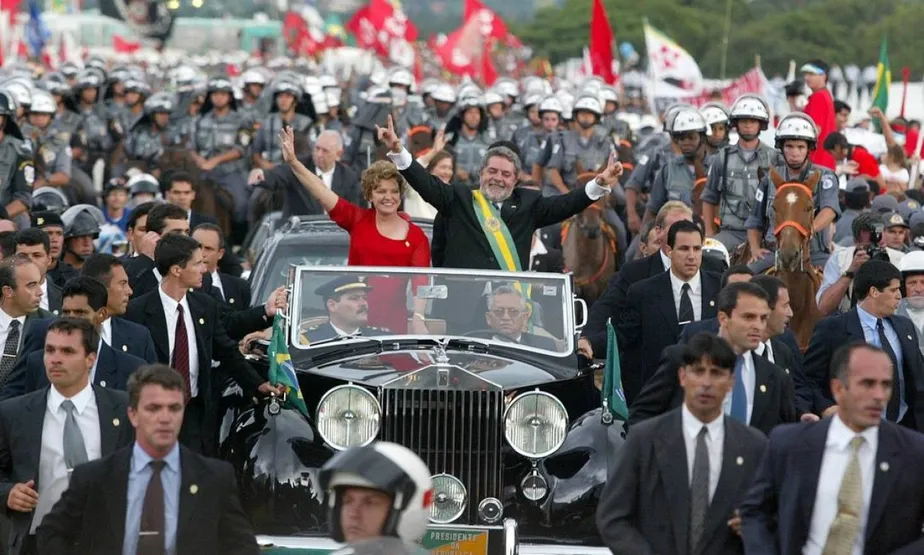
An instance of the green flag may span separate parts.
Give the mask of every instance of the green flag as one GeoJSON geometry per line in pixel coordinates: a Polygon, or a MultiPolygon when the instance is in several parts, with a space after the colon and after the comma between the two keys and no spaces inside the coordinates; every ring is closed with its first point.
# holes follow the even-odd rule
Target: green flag
{"type": "Polygon", "coordinates": [[[269,365],[269,380],[271,384],[276,385],[282,384],[285,388],[287,395],[285,407],[297,409],[309,418],[308,410],[298,384],[297,377],[287,347],[282,315],[277,313],[274,320],[272,337],[268,351],[269,365]]]}
{"type": "MultiPolygon", "coordinates": [[[[889,100],[889,91],[891,84],[891,74],[888,56],[887,41],[887,37],[884,36],[881,43],[879,59],[877,70],[877,80],[872,95],[872,105],[881,109],[884,115],[886,114],[889,100]]],[[[881,133],[881,128],[878,120],[874,120],[877,131],[881,133]]]]}
{"type": "Polygon", "coordinates": [[[607,320],[607,345],[606,360],[604,369],[603,384],[601,391],[603,404],[613,415],[627,421],[629,413],[621,378],[621,368],[618,345],[615,331],[612,322],[607,320]]]}

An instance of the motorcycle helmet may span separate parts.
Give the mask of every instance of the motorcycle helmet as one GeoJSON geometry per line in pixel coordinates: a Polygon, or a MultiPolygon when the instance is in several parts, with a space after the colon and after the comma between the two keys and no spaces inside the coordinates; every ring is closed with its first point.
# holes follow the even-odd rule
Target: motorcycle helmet
{"type": "Polygon", "coordinates": [[[79,237],[92,236],[95,240],[99,237],[102,226],[107,223],[100,209],[95,206],[87,204],[79,204],[69,208],[60,216],[64,225],[64,240],[79,237]]]}
{"type": "Polygon", "coordinates": [[[51,212],[60,215],[64,213],[69,207],[69,202],[65,195],[58,189],[49,186],[45,186],[34,190],[32,194],[32,203],[31,212],[51,212]]]}

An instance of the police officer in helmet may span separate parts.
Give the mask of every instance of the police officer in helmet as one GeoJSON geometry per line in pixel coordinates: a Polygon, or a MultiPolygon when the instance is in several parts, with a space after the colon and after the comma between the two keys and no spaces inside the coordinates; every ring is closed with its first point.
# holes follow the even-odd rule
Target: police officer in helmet
{"type": "Polygon", "coordinates": [[[95,252],[94,240],[100,236],[101,226],[105,224],[105,219],[101,211],[94,205],[81,204],[70,208],[62,214],[61,219],[64,224],[64,261],[77,270],[82,268],[84,261],[95,252]]]}
{"type": "Polygon", "coordinates": [[[129,202],[128,207],[133,208],[143,203],[154,201],[162,201],[162,196],[160,186],[158,181],[152,174],[138,174],[129,179],[126,185],[129,191],[129,202]]]}
{"type": "Polygon", "coordinates": [[[729,116],[728,112],[722,104],[717,102],[710,102],[702,106],[700,111],[706,121],[707,126],[706,155],[712,155],[728,144],[729,116]]]}
{"type": "Polygon", "coordinates": [[[252,167],[266,170],[274,167],[282,161],[282,153],[279,135],[284,126],[291,127],[294,133],[303,135],[307,133],[316,117],[310,96],[306,97],[300,84],[282,79],[273,85],[273,105],[267,118],[261,123],[254,139],[251,157],[252,167]]]}
{"type": "Polygon", "coordinates": [[[327,494],[328,513],[333,540],[347,544],[347,549],[337,553],[354,554],[379,553],[383,555],[400,555],[421,553],[419,543],[426,532],[434,495],[429,469],[418,456],[406,447],[391,442],[376,442],[363,447],[355,447],[338,453],[326,463],[319,473],[319,484],[327,494]]]}
{"type": "Polygon", "coordinates": [[[38,189],[48,185],[58,188],[67,187],[68,193],[73,194],[68,186],[71,179],[72,151],[68,142],[61,137],[53,125],[55,116],[58,108],[57,103],[51,94],[42,90],[35,90],[33,94],[33,101],[29,117],[30,123],[23,131],[30,143],[35,154],[37,174],[32,188],[38,189]]]}
{"type": "Polygon", "coordinates": [[[652,186],[646,212],[646,220],[653,220],[662,206],[668,201],[679,200],[693,208],[693,193],[696,182],[706,176],[705,167],[709,162],[705,158],[704,144],[706,139],[707,127],[705,119],[699,111],[694,108],[680,110],[675,116],[670,127],[671,141],[680,153],[668,161],[660,170],[652,186]]]}
{"type": "Polygon", "coordinates": [[[35,177],[35,170],[33,162],[33,153],[29,144],[25,141],[20,129],[15,120],[15,104],[11,97],[4,93],[0,93],[0,217],[16,221],[20,228],[27,227],[28,221],[26,213],[31,208],[32,188],[35,177]]]}
{"type": "Polygon", "coordinates": [[[32,227],[44,230],[49,237],[50,249],[49,255],[50,259],[47,275],[58,287],[63,287],[67,280],[77,275],[77,271],[63,260],[64,224],[59,213],[33,210],[31,222],[32,227]]]}
{"type": "Polygon", "coordinates": [[[127,159],[134,162],[141,162],[149,172],[158,173],[157,160],[163,155],[166,145],[170,145],[169,128],[170,118],[176,106],[169,94],[154,94],[144,102],[144,114],[129,130],[124,144],[124,148],[127,159]]]}

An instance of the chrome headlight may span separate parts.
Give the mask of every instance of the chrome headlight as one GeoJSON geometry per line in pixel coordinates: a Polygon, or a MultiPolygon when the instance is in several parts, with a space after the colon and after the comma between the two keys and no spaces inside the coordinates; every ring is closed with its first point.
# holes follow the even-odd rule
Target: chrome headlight
{"type": "Polygon", "coordinates": [[[540,390],[521,394],[510,403],[505,413],[505,437],[509,444],[517,453],[530,458],[541,458],[556,452],[565,441],[568,424],[568,415],[564,405],[555,397],[540,390]]]}
{"type": "Polygon", "coordinates": [[[467,491],[460,479],[448,474],[439,474],[431,477],[433,489],[433,502],[430,509],[430,521],[439,524],[449,524],[461,516],[465,509],[467,502],[467,491]]]}
{"type": "Polygon", "coordinates": [[[365,446],[375,439],[380,429],[381,408],[375,396],[365,389],[352,385],[343,385],[331,389],[322,397],[317,410],[317,426],[322,439],[335,449],[344,450],[351,447],[365,446]]]}

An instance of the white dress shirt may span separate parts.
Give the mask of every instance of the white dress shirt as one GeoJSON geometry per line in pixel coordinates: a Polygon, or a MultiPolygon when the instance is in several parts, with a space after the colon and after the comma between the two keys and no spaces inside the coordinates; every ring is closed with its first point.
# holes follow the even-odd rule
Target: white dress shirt
{"type": "Polygon", "coordinates": [[[659,254],[665,271],[666,271],[670,270],[671,266],[671,259],[663,252],[664,251],[659,249],[659,254]]]}
{"type": "Polygon", "coordinates": [[[692,304],[694,316],[694,321],[701,321],[702,304],[701,275],[699,271],[687,282],[683,281],[671,271],[670,276],[673,293],[675,311],[676,311],[679,318],[680,301],[682,292],[682,288],[685,283],[689,283],[690,289],[688,294],[692,304]]]}
{"type": "MultiPolygon", "coordinates": [[[[51,387],[48,393],[41,437],[41,448],[37,481],[39,498],[29,532],[33,535],[45,515],[49,512],[69,485],[70,474],[65,464],[63,440],[65,420],[67,413],[60,405],[67,399],[59,393],[55,387],[51,387]]],[[[90,385],[86,387],[70,399],[75,407],[75,417],[85,443],[88,461],[101,458],[101,438],[98,409],[95,395],[90,385]]]]}
{"type": "Polygon", "coordinates": [[[764,342],[758,344],[757,348],[754,349],[754,353],[760,356],[764,356],[765,349],[767,353],[767,357],[770,362],[775,363],[775,358],[771,343],[768,339],[768,341],[764,342]]]}
{"type": "MultiPolygon", "coordinates": [[[[756,382],[756,374],[752,352],[748,352],[743,355],[744,364],[742,370],[742,376],[745,392],[747,399],[747,422],[750,423],[752,417],[755,394],[756,382]]],[[[727,394],[723,402],[723,412],[727,415],[731,414],[733,391],[727,394]]]]}
{"type": "Polygon", "coordinates": [[[41,285],[42,292],[42,296],[40,300],[40,308],[46,310],[50,310],[49,307],[48,284],[48,279],[46,278],[41,285]]]}
{"type": "Polygon", "coordinates": [[[172,361],[176,341],[175,334],[179,311],[177,306],[182,305],[184,312],[184,319],[188,343],[190,380],[190,397],[196,397],[198,393],[197,381],[199,370],[198,352],[194,325],[186,294],[179,303],[164,293],[162,286],[157,288],[159,293],[164,311],[168,334],[169,348],[168,360],[172,361]]]}
{"type": "Polygon", "coordinates": [[[336,164],[334,164],[330,170],[326,172],[321,171],[320,168],[316,168],[316,174],[324,183],[328,189],[332,189],[333,176],[336,168],[336,164]]]}
{"type": "MultiPolygon", "coordinates": [[[[91,384],[95,383],[95,376],[97,368],[99,362],[100,352],[104,343],[102,340],[98,344],[98,348],[96,354],[96,358],[92,367],[90,371],[89,379],[89,383],[91,384]]],[[[107,383],[103,382],[100,384],[102,387],[106,387],[107,383]]]]}
{"type": "Polygon", "coordinates": [[[875,459],[878,446],[878,427],[869,428],[858,434],[847,427],[837,414],[831,420],[824,449],[807,541],[802,550],[802,555],[821,555],[831,526],[837,514],[838,508],[838,497],[840,486],[851,457],[850,441],[859,434],[865,440],[858,450],[863,496],[863,504],[859,518],[859,526],[851,555],[863,555],[865,545],[865,534],[875,472],[875,459]]]}
{"type": "Polygon", "coordinates": [[[212,285],[218,289],[220,293],[223,300],[228,300],[223,288],[222,282],[220,278],[219,273],[216,268],[216,270],[210,273],[210,277],[211,275],[212,285]]]}
{"type": "MultiPolygon", "coordinates": [[[[0,355],[2,355],[10,330],[11,323],[14,320],[6,311],[0,308],[0,355]]],[[[19,344],[17,348],[17,354],[21,348],[24,334],[25,315],[14,319],[20,322],[19,323],[19,329],[20,331],[19,344]]]]}
{"type": "Polygon", "coordinates": [[[112,347],[112,318],[110,317],[105,320],[101,325],[100,331],[100,335],[101,341],[106,343],[108,346],[112,347]]]}
{"type": "Polygon", "coordinates": [[[537,229],[534,234],[534,238],[531,246],[529,262],[529,268],[531,269],[534,263],[535,257],[548,254],[548,251],[541,238],[541,230],[537,229]]]}
{"type": "Polygon", "coordinates": [[[162,280],[162,276],[156,267],[154,267],[153,269],[152,267],[152,272],[156,279],[158,283],[159,284],[160,284],[162,280]]]}
{"type": "Polygon", "coordinates": [[[681,410],[682,420],[682,428],[686,453],[689,481],[692,486],[697,438],[703,426],[707,427],[706,441],[709,460],[709,488],[710,504],[714,496],[721,473],[724,447],[724,413],[710,423],[704,423],[691,413],[684,403],[681,410]]]}

